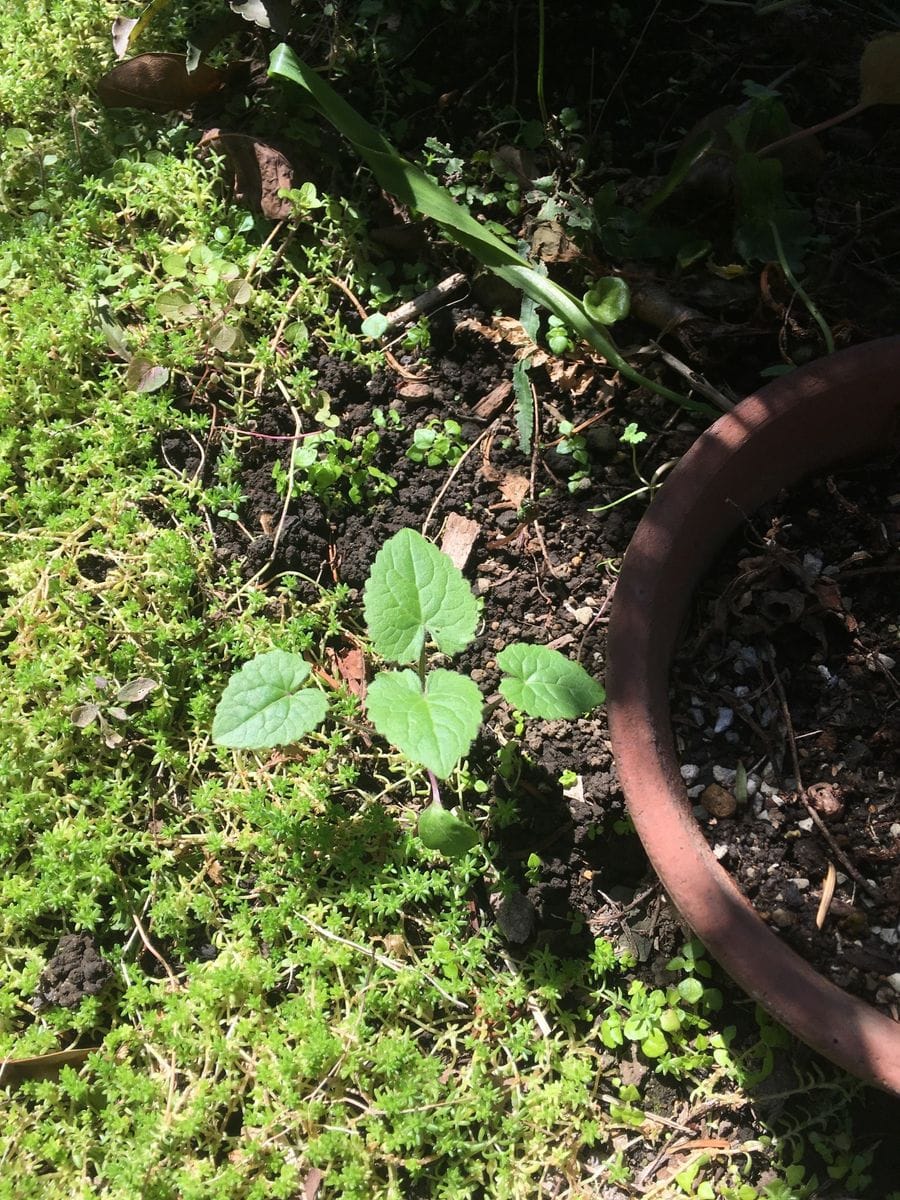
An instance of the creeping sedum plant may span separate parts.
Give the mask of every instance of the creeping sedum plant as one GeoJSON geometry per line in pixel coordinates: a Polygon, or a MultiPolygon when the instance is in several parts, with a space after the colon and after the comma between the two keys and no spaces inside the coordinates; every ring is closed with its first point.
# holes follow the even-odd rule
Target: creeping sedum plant
{"type": "MultiPolygon", "coordinates": [[[[482,723],[483,699],[477,684],[467,676],[442,667],[427,669],[428,646],[451,658],[474,641],[480,606],[463,575],[449,558],[413,529],[403,529],[381,546],[364,591],[364,614],[374,653],[399,668],[378,671],[367,690],[366,712],[376,731],[413,763],[425,767],[432,781],[432,803],[420,816],[419,833],[426,845],[451,856],[462,854],[478,841],[474,829],[442,806],[437,780],[449,777],[474,743],[482,723]]],[[[328,698],[310,683],[310,667],[300,655],[274,649],[253,658],[232,676],[216,709],[211,735],[217,744],[238,749],[262,749],[296,742],[327,718],[328,698]]],[[[530,716],[548,719],[573,718],[590,711],[605,699],[603,688],[578,664],[546,646],[514,642],[496,657],[503,674],[499,690],[511,705],[530,716]]]]}

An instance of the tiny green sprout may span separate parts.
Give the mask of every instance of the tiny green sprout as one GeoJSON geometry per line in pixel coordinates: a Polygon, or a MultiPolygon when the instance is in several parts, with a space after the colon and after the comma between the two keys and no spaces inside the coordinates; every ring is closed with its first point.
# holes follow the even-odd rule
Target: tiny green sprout
{"type": "Polygon", "coordinates": [[[542,862],[540,856],[533,852],[528,855],[525,866],[525,874],[530,884],[535,885],[539,882],[542,868],[542,862]]]}
{"type": "Polygon", "coordinates": [[[414,430],[412,443],[406,451],[406,456],[414,462],[424,462],[428,467],[447,466],[454,466],[459,460],[467,447],[461,436],[462,432],[460,424],[452,419],[438,420],[433,418],[425,425],[414,430]]]}
{"type": "Polygon", "coordinates": [[[621,441],[633,447],[637,446],[645,440],[647,436],[646,432],[639,430],[638,426],[636,422],[631,422],[625,428],[620,438],[621,441]]]}
{"type": "Polygon", "coordinates": [[[575,343],[572,335],[562,320],[551,314],[548,319],[547,338],[547,343],[551,351],[556,355],[560,356],[575,349],[575,343]]]}

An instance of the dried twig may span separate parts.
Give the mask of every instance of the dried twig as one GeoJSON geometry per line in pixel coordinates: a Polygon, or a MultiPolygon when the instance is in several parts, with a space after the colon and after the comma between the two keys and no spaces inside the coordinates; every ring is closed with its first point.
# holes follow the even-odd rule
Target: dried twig
{"type": "MultiPolygon", "coordinates": [[[[297,915],[315,932],[324,938],[352,949],[372,959],[380,965],[396,972],[402,971],[408,968],[410,964],[401,963],[368,947],[336,934],[299,912],[297,915]]],[[[433,976],[427,972],[422,971],[424,978],[451,1004],[464,1011],[468,1011],[469,1006],[447,992],[433,976]]]]}
{"type": "Polygon", "coordinates": [[[655,341],[651,341],[651,345],[666,364],[684,378],[689,384],[692,389],[709,400],[724,412],[730,412],[735,406],[734,402],[711,384],[708,380],[662,347],[655,341]]]}
{"type": "MultiPolygon", "coordinates": [[[[359,300],[347,285],[335,276],[330,275],[326,276],[330,283],[345,295],[364,322],[368,317],[368,313],[359,300]]],[[[428,374],[427,370],[418,374],[410,371],[400,363],[392,353],[386,349],[382,351],[389,366],[403,378],[414,381],[420,380],[423,374],[428,374]]]]}
{"type": "Polygon", "coordinates": [[[434,287],[412,300],[406,302],[390,312],[383,315],[387,323],[385,333],[397,329],[416,320],[421,316],[444,304],[452,294],[462,289],[467,283],[466,275],[456,272],[443,280],[434,287]]]}

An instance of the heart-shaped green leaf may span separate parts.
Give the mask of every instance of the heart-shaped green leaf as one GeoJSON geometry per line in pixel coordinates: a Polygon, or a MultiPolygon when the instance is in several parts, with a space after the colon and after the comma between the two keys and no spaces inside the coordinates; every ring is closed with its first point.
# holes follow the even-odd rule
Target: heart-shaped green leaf
{"type": "Polygon", "coordinates": [[[259,654],[247,663],[231,678],[216,708],[212,729],[213,741],[222,746],[245,749],[262,749],[294,742],[312,730],[325,719],[328,704],[325,695],[314,688],[301,688],[311,671],[302,656],[280,650],[259,654]]]}
{"type": "Polygon", "coordinates": [[[447,810],[435,804],[432,804],[420,814],[418,825],[418,834],[425,846],[441,853],[450,858],[460,858],[479,841],[478,834],[472,827],[447,810]]]}
{"type": "Polygon", "coordinates": [[[515,707],[534,717],[549,719],[571,719],[586,713],[605,700],[605,690],[578,664],[573,662],[557,651],[544,646],[516,643],[505,648],[497,657],[498,664],[507,676],[500,683],[501,694],[515,707]]]}
{"type": "Polygon", "coordinates": [[[367,713],[377,731],[412,761],[423,765],[440,778],[446,778],[469,749],[480,728],[482,711],[482,696],[476,684],[468,678],[451,671],[439,669],[427,674],[425,692],[415,672],[407,669],[399,672],[381,672],[372,682],[367,691],[367,713]]]}
{"type": "Polygon", "coordinates": [[[413,529],[403,529],[384,543],[375,560],[364,593],[365,618],[376,652],[390,661],[405,663],[418,661],[428,632],[441,652],[452,655],[464,649],[473,639],[478,617],[478,605],[470,586],[450,559],[413,529]]]}

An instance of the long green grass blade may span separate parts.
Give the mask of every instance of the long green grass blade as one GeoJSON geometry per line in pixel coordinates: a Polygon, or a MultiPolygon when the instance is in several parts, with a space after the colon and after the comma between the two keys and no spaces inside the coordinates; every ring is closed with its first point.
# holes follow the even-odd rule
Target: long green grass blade
{"type": "Polygon", "coordinates": [[[271,54],[269,74],[293,82],[305,90],[319,109],[369,165],[381,186],[404,204],[438,223],[447,236],[458,243],[484,266],[560,318],[629,380],[645,387],[693,412],[717,416],[708,406],[693,401],[639,374],[621,355],[611,338],[591,320],[580,301],[570,292],[540,274],[510,246],[479,223],[425,172],[399,155],[392,145],[331,87],[315,70],[298,58],[289,47],[282,43],[271,54]]]}

